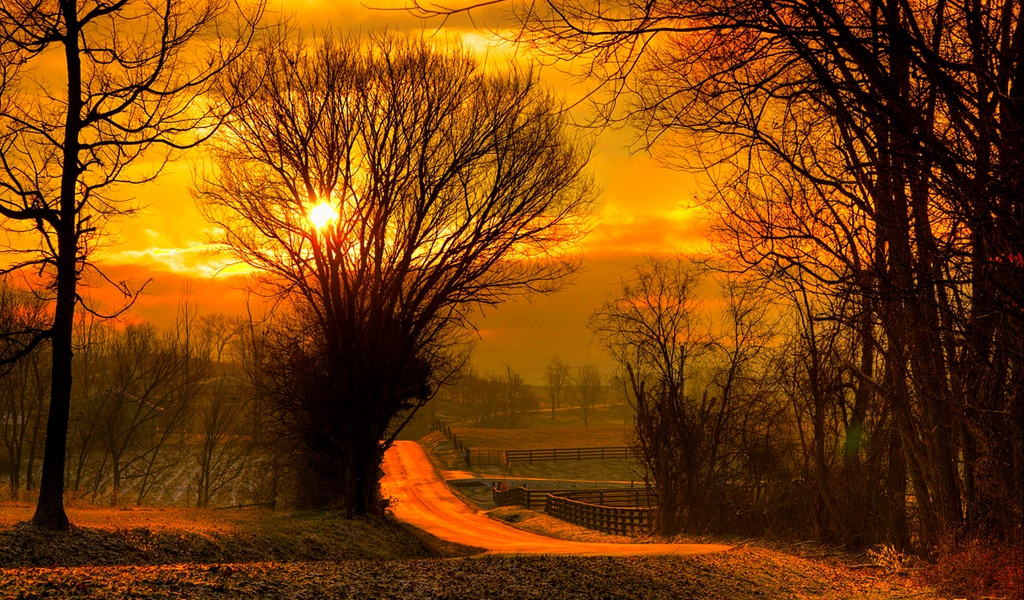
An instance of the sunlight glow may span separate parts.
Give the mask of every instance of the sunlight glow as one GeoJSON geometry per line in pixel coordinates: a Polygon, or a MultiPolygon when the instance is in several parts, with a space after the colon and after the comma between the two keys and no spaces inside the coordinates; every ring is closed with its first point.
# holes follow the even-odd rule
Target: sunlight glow
{"type": "Polygon", "coordinates": [[[308,210],[308,217],[310,221],[317,230],[322,229],[337,219],[337,209],[328,202],[323,201],[308,210]]]}

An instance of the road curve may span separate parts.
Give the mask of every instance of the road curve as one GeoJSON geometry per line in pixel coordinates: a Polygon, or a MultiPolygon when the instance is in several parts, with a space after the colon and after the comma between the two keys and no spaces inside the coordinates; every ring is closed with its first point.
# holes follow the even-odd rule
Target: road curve
{"type": "Polygon", "coordinates": [[[539,535],[511,527],[474,510],[450,491],[420,445],[411,441],[396,441],[385,455],[383,463],[384,477],[381,482],[383,497],[391,499],[391,508],[396,518],[428,532],[442,540],[483,548],[492,553],[527,554],[632,555],[698,554],[728,550],[730,546],[711,544],[630,544],[575,542],[539,535]]]}

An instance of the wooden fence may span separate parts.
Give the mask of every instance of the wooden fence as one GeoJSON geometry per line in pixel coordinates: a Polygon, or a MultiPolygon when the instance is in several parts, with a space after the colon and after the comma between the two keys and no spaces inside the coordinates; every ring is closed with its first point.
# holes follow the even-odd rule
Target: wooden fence
{"type": "Polygon", "coordinates": [[[464,457],[468,466],[483,466],[490,465],[505,466],[504,456],[504,452],[499,450],[478,450],[467,448],[466,447],[464,457]]]}
{"type": "Polygon", "coordinates": [[[432,425],[432,431],[439,431],[447,437],[456,451],[468,466],[485,466],[489,465],[508,466],[516,462],[522,463],[593,460],[620,459],[627,459],[633,456],[631,448],[627,447],[566,448],[552,449],[514,450],[476,450],[465,446],[453,431],[450,426],[440,419],[435,419],[432,425]]]}
{"type": "Polygon", "coordinates": [[[506,490],[499,490],[493,487],[493,500],[497,506],[519,505],[529,508],[543,508],[546,503],[547,496],[554,492],[564,492],[570,490],[552,489],[538,489],[521,487],[517,487],[506,490]]]}
{"type": "Polygon", "coordinates": [[[645,487],[636,487],[605,489],[528,489],[523,487],[502,490],[495,488],[494,493],[495,504],[499,506],[519,505],[527,508],[544,507],[544,512],[568,522],[600,531],[622,535],[633,533],[646,533],[653,529],[657,511],[656,500],[645,487]]]}
{"type": "Polygon", "coordinates": [[[608,533],[623,535],[651,532],[656,521],[656,498],[645,488],[631,488],[583,490],[528,489],[523,487],[506,490],[493,490],[494,501],[498,506],[519,505],[530,508],[543,506],[547,514],[578,525],[608,533]]]}
{"type": "Polygon", "coordinates": [[[447,437],[452,444],[455,450],[465,462],[467,466],[483,466],[490,465],[505,466],[504,452],[496,450],[487,451],[475,450],[464,445],[463,443],[452,430],[450,426],[440,419],[435,419],[432,426],[432,431],[440,431],[447,437]]]}
{"type": "Polygon", "coordinates": [[[632,450],[628,447],[598,447],[594,448],[568,448],[524,450],[505,450],[505,459],[508,464],[516,462],[538,462],[595,460],[616,459],[627,459],[632,457],[632,450]]]}
{"type": "Polygon", "coordinates": [[[597,505],[549,493],[546,500],[545,513],[568,522],[592,529],[612,534],[625,535],[640,533],[647,533],[653,530],[656,520],[657,507],[622,507],[597,505]]]}
{"type": "Polygon", "coordinates": [[[614,507],[649,507],[657,505],[657,498],[645,486],[636,488],[587,489],[581,490],[562,490],[555,492],[556,496],[586,503],[614,507]]]}

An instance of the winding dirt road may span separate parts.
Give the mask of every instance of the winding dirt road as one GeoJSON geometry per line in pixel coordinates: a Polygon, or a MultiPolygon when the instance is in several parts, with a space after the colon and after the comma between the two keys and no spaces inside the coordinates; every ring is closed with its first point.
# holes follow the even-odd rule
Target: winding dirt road
{"type": "Polygon", "coordinates": [[[492,553],[531,554],[615,555],[636,555],[697,554],[729,550],[729,546],[713,544],[626,544],[575,542],[543,536],[511,527],[474,510],[450,491],[420,445],[411,441],[397,441],[385,455],[383,465],[385,475],[381,482],[383,496],[391,499],[391,508],[397,518],[444,540],[486,549],[492,553]]]}

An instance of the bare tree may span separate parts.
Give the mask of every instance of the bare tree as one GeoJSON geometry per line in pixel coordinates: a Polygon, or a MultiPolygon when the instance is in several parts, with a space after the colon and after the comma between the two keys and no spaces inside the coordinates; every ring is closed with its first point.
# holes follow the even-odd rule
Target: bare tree
{"type": "Polygon", "coordinates": [[[605,396],[605,390],[600,368],[594,365],[583,365],[577,367],[575,375],[572,379],[569,395],[575,405],[580,409],[580,413],[584,426],[588,426],[593,418],[595,409],[605,396]]]}
{"type": "Polygon", "coordinates": [[[551,405],[551,419],[555,419],[558,406],[566,401],[566,395],[571,374],[571,368],[560,357],[556,355],[551,360],[546,370],[545,375],[547,390],[551,405]]]}
{"type": "MultiPolygon", "coordinates": [[[[67,530],[63,499],[66,443],[72,382],[72,341],[76,307],[80,305],[78,282],[90,266],[89,256],[101,241],[104,224],[112,218],[131,216],[138,207],[113,195],[115,186],[151,181],[175,151],[194,146],[210,135],[224,115],[220,104],[202,101],[214,79],[246,49],[263,6],[258,2],[242,12],[233,3],[209,0],[147,2],[140,0],[63,0],[45,3],[23,0],[11,0],[0,5],[0,91],[0,215],[12,241],[7,250],[14,260],[3,273],[29,268],[40,273],[54,306],[52,324],[29,340],[26,350],[48,338],[52,346],[51,394],[40,496],[34,521],[43,528],[67,530]],[[53,88],[35,75],[50,68],[54,57],[60,57],[59,87],[53,88]]],[[[118,285],[129,297],[133,294],[124,284],[118,285]]]]}
{"type": "Polygon", "coordinates": [[[179,299],[178,312],[174,327],[165,337],[164,342],[171,371],[166,393],[156,422],[154,434],[147,442],[144,453],[140,454],[134,466],[136,503],[141,505],[155,483],[165,480],[162,474],[176,469],[182,456],[180,447],[175,456],[168,456],[168,446],[172,445],[172,438],[183,433],[191,421],[197,402],[213,373],[212,360],[214,337],[208,334],[204,321],[198,318],[196,305],[191,287],[185,286],[179,299]]]}
{"type": "Polygon", "coordinates": [[[251,397],[241,364],[223,361],[230,355],[237,356],[245,351],[238,345],[246,343],[240,338],[244,333],[245,324],[241,319],[222,314],[212,314],[200,319],[204,345],[212,363],[210,377],[204,382],[195,410],[198,438],[195,460],[197,468],[192,477],[196,491],[196,507],[207,508],[212,499],[235,482],[244,474],[258,448],[258,436],[252,435],[248,402],[251,397]]]}
{"type": "Polygon", "coordinates": [[[706,276],[706,267],[681,259],[649,258],[623,279],[618,291],[595,312],[590,324],[628,376],[628,395],[636,410],[634,447],[638,458],[650,473],[659,503],[659,532],[670,536],[682,531],[743,530],[737,513],[766,508],[768,464],[780,460],[773,437],[783,437],[786,411],[781,410],[769,384],[773,332],[769,306],[762,287],[734,277],[720,281],[725,303],[720,310],[712,312],[698,296],[706,276]],[[752,425],[764,419],[776,424],[777,430],[752,425]]]}
{"type": "Polygon", "coordinates": [[[152,474],[151,468],[170,434],[184,423],[188,406],[176,383],[184,362],[183,357],[175,356],[174,349],[160,339],[160,335],[152,326],[130,325],[115,337],[110,347],[109,370],[104,378],[106,384],[96,397],[96,415],[102,445],[110,460],[111,488],[111,504],[118,506],[125,479],[132,476],[143,477],[144,490],[146,481],[152,474]]]}
{"type": "Polygon", "coordinates": [[[522,414],[536,406],[536,400],[531,387],[527,385],[521,374],[506,364],[504,369],[496,378],[499,385],[502,410],[501,426],[512,428],[519,426],[519,421],[522,414]]]}
{"type": "Polygon", "coordinates": [[[245,432],[246,421],[239,392],[243,389],[237,381],[222,377],[208,385],[202,406],[198,410],[198,445],[196,458],[197,468],[195,473],[196,507],[207,508],[215,496],[238,479],[245,472],[253,452],[252,440],[245,432]]]}
{"type": "Polygon", "coordinates": [[[289,40],[264,48],[254,60],[237,66],[221,94],[238,112],[218,141],[213,172],[203,178],[197,190],[229,251],[264,275],[264,283],[287,298],[303,324],[292,329],[303,339],[305,369],[321,386],[294,409],[315,416],[305,446],[321,453],[320,472],[351,514],[363,514],[374,507],[380,459],[400,429],[465,358],[459,350],[472,308],[520,294],[557,289],[579,266],[575,245],[585,232],[594,191],[584,170],[589,156],[580,142],[569,134],[557,103],[539,89],[536,74],[513,70],[485,73],[464,49],[379,33],[366,41],[338,40],[326,32],[315,41],[289,40]]]}
{"type": "MultiPolygon", "coordinates": [[[[74,384],[70,411],[68,445],[68,460],[65,473],[66,484],[75,494],[84,494],[90,459],[99,446],[99,417],[95,410],[99,405],[96,398],[105,386],[106,358],[109,354],[109,345],[113,337],[113,328],[109,322],[93,314],[86,312],[81,314],[75,329],[73,371],[74,384]]],[[[98,492],[99,481],[95,482],[93,493],[98,492]]]]}
{"type": "MultiPolygon", "coordinates": [[[[17,498],[23,485],[27,489],[32,490],[35,458],[42,438],[41,426],[49,391],[48,354],[45,347],[40,347],[19,360],[5,366],[0,372],[0,440],[7,453],[9,473],[9,486],[12,497],[17,498]]],[[[9,287],[0,283],[0,328],[7,332],[21,332],[45,327],[48,316],[45,312],[45,306],[30,294],[9,287]]],[[[15,338],[6,340],[16,347],[19,341],[15,338]]],[[[0,340],[5,339],[0,331],[0,340]]]]}
{"type": "Polygon", "coordinates": [[[638,459],[649,469],[658,499],[658,526],[661,533],[673,536],[681,531],[687,510],[700,510],[700,498],[705,492],[700,485],[704,433],[693,397],[687,398],[687,383],[692,387],[694,363],[709,347],[710,341],[705,318],[696,296],[702,276],[681,260],[649,258],[622,281],[618,292],[604,303],[592,316],[591,324],[618,363],[626,368],[636,405],[635,447],[638,459]]]}

